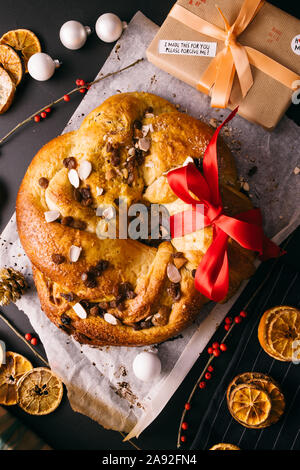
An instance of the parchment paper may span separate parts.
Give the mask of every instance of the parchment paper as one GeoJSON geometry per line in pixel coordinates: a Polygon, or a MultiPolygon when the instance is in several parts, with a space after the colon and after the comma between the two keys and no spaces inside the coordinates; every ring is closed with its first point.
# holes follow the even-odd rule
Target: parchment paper
{"type": "MultiPolygon", "coordinates": [[[[226,304],[215,306],[211,303],[204,308],[195,323],[174,340],[165,342],[157,347],[162,363],[162,375],[154,382],[145,384],[136,379],[132,371],[132,362],[138,352],[152,348],[107,347],[96,349],[89,346],[81,346],[53,325],[41,311],[37,294],[33,286],[30,263],[19,243],[14,214],[0,238],[0,266],[13,266],[25,273],[31,285],[30,291],[17,302],[18,308],[24,311],[44,345],[51,368],[61,377],[67,387],[69,400],[73,409],[87,415],[107,428],[128,432],[132,430],[130,437],[136,436],[151,423],[164,407],[184,378],[235,300],[240,292],[226,304]]],[[[281,241],[299,224],[299,209],[296,203],[299,198],[299,177],[293,171],[299,165],[299,153],[300,143],[299,128],[291,121],[285,117],[271,135],[258,126],[236,117],[231,126],[222,133],[235,154],[239,173],[250,185],[250,194],[255,205],[261,207],[264,217],[264,226],[268,237],[277,234],[277,242],[281,241]],[[250,169],[253,176],[247,176],[250,169]]],[[[214,124],[229,113],[210,109],[208,97],[156,68],[145,60],[134,68],[92,86],[72,117],[64,132],[77,129],[85,115],[108,97],[119,92],[136,91],[148,91],[159,95],[179,105],[180,109],[214,124]]],[[[118,69],[145,55],[145,51],[158,28],[139,11],[134,17],[99,73],[105,74],[118,69]]]]}

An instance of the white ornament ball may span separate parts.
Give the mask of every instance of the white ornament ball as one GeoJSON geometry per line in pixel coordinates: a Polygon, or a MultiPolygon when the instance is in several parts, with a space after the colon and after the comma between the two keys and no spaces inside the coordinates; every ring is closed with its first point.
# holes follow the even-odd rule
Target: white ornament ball
{"type": "Polygon", "coordinates": [[[105,13],[99,17],[96,23],[95,28],[97,34],[100,39],[105,42],[109,43],[118,40],[122,33],[124,26],[122,22],[118,16],[112,13],[105,13]]]}
{"type": "Polygon", "coordinates": [[[133,371],[137,378],[145,382],[148,382],[153,380],[159,376],[161,371],[161,362],[157,354],[153,352],[148,352],[144,351],[136,356],[133,362],[133,371]]]}
{"type": "Polygon", "coordinates": [[[28,62],[28,71],[31,76],[35,79],[39,81],[44,81],[50,79],[54,73],[55,70],[60,64],[58,60],[53,60],[49,55],[45,53],[40,52],[31,56],[28,62]]]}
{"type": "Polygon", "coordinates": [[[70,20],[63,24],[60,30],[60,39],[63,45],[67,48],[72,50],[76,50],[81,48],[85,44],[87,37],[91,32],[91,30],[88,26],[84,26],[79,22],[74,20],[70,20]]]}

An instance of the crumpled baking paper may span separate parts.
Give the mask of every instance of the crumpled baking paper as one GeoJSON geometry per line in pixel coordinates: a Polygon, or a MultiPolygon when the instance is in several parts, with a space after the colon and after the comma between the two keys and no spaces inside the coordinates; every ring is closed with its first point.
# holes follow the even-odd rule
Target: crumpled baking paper
{"type": "MultiPolygon", "coordinates": [[[[26,314],[42,342],[52,369],[61,377],[67,388],[69,400],[73,409],[88,416],[107,428],[130,433],[128,437],[138,436],[159,414],[178,387],[202,351],[240,292],[224,305],[208,304],[201,312],[197,320],[176,339],[153,347],[134,348],[114,347],[93,348],[86,345],[81,346],[52,324],[43,313],[33,284],[30,263],[20,244],[14,214],[0,238],[0,265],[14,267],[22,271],[30,282],[31,288],[16,304],[26,314]],[[133,375],[132,362],[141,350],[157,350],[162,362],[162,373],[156,381],[144,384],[133,375]]],[[[299,209],[295,203],[299,198],[299,177],[293,172],[299,163],[300,134],[298,126],[285,116],[275,131],[271,134],[256,125],[237,117],[222,133],[235,156],[239,173],[250,186],[250,195],[255,205],[260,207],[263,213],[265,231],[269,237],[277,234],[276,241],[281,242],[299,223],[299,209]]],[[[180,106],[181,110],[215,125],[229,112],[210,109],[208,97],[156,68],[145,60],[133,68],[102,81],[91,87],[63,132],[78,128],[84,116],[107,98],[115,93],[131,91],[147,91],[161,96],[180,106]]],[[[111,53],[98,76],[117,70],[145,56],[146,48],[159,28],[139,11],[134,17],[111,53]]]]}

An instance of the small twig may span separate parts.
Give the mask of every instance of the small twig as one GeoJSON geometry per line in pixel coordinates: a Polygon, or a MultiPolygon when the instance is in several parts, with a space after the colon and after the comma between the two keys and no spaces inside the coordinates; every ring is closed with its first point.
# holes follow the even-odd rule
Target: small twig
{"type": "Polygon", "coordinates": [[[35,350],[31,345],[23,336],[8,320],[0,311],[0,317],[7,326],[24,342],[31,350],[46,366],[50,368],[50,366],[46,359],[35,350]]]}
{"type": "MultiPolygon", "coordinates": [[[[7,326],[25,343],[31,350],[46,366],[50,368],[50,366],[46,359],[37,352],[31,345],[23,336],[8,320],[0,311],[0,317],[7,326]]],[[[130,440],[128,442],[137,450],[141,450],[135,443],[130,440]]],[[[120,431],[119,432],[122,436],[124,439],[126,436],[126,434],[120,431]]]]}
{"type": "MultiPolygon", "coordinates": [[[[63,96],[46,105],[32,114],[24,120],[18,124],[5,135],[0,139],[0,145],[11,135],[21,127],[32,120],[35,116],[46,110],[48,108],[52,107],[60,102],[64,100],[64,96],[63,96]]],[[[83,86],[77,87],[64,94],[70,95],[82,89],[86,89],[87,87],[95,84],[105,79],[122,72],[136,65],[144,60],[144,58],[141,58],[125,67],[113,72],[111,72],[91,82],[90,82],[83,86]]]]}
{"type": "MultiPolygon", "coordinates": [[[[276,265],[277,265],[280,258],[277,258],[273,264],[272,268],[268,273],[262,282],[259,286],[254,292],[244,306],[242,310],[248,311],[247,310],[249,306],[258,294],[263,288],[273,272],[276,265]]],[[[207,370],[208,366],[212,363],[216,356],[211,356],[207,362],[204,368],[196,382],[188,398],[188,403],[190,403],[197,389],[199,384],[207,370]]],[[[180,421],[177,439],[177,448],[181,448],[181,434],[182,424],[186,415],[187,411],[188,410],[184,409],[180,421]]],[[[233,329],[236,325],[236,323],[233,323],[230,328],[220,342],[224,344],[226,340],[231,333],[233,329]]],[[[291,239],[292,233],[287,239],[284,244],[283,251],[291,239]]]]}

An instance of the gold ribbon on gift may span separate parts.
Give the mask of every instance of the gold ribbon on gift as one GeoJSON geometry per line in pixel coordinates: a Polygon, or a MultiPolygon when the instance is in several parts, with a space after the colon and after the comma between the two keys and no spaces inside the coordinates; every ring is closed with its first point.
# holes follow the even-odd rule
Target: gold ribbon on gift
{"type": "Polygon", "coordinates": [[[294,89],[293,82],[300,79],[300,76],[259,51],[250,47],[241,45],[237,40],[238,36],[245,30],[263,5],[265,1],[259,0],[245,0],[236,20],[231,26],[222,12],[219,7],[216,6],[223,19],[225,27],[224,30],[204,20],[180,5],[175,4],[169,15],[190,28],[198,32],[224,42],[226,47],[218,53],[212,60],[200,79],[197,88],[201,91],[207,94],[211,93],[211,107],[227,108],[230,97],[235,73],[237,73],[243,97],[245,97],[253,84],[253,79],[250,64],[284,85],[293,90],[294,89]]]}

